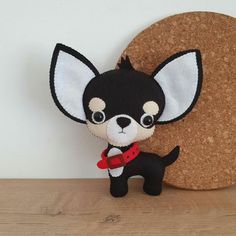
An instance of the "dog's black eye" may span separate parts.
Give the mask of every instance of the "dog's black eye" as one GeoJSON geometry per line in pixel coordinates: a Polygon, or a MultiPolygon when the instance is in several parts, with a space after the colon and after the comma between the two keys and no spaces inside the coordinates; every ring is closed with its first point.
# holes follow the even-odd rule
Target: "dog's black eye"
{"type": "Polygon", "coordinates": [[[103,123],[105,120],[105,116],[104,112],[100,111],[97,111],[92,114],[92,119],[94,123],[99,124],[103,123]]]}
{"type": "Polygon", "coordinates": [[[141,125],[146,128],[147,128],[153,125],[154,121],[154,120],[153,116],[147,114],[143,114],[140,120],[141,125]]]}

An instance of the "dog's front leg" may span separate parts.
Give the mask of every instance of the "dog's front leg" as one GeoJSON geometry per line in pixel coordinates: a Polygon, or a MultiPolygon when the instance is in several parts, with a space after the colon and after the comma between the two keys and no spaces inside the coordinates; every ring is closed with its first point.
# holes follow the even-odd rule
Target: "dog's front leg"
{"type": "Polygon", "coordinates": [[[122,197],[126,195],[128,191],[128,186],[127,179],[122,175],[118,177],[112,177],[110,174],[110,192],[112,196],[117,197],[122,197]]]}

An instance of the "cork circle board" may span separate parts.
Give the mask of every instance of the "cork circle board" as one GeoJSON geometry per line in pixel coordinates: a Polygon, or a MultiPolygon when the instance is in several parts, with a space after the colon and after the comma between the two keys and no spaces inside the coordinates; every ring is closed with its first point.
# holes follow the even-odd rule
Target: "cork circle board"
{"type": "Polygon", "coordinates": [[[236,183],[236,19],[232,17],[220,14],[208,12],[191,12],[172,16],[155,23],[146,29],[134,38],[123,53],[122,56],[128,55],[135,69],[151,74],[157,65],[176,52],[195,48],[200,49],[202,55],[203,65],[203,83],[200,98],[191,113],[181,120],[174,123],[157,126],[154,135],[148,140],[141,143],[142,150],[157,153],[164,156],[177,145],[180,145],[181,151],[179,159],[171,166],[166,169],[165,182],[180,188],[201,190],[206,189],[215,189],[228,186],[236,183]]]}

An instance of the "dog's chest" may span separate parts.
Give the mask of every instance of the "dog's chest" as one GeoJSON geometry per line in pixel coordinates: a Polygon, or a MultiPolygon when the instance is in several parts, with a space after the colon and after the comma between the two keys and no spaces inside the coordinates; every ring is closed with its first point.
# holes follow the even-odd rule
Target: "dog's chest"
{"type": "MultiPolygon", "coordinates": [[[[109,173],[110,173],[112,177],[119,177],[123,172],[124,167],[118,167],[120,168],[110,169],[109,168],[109,173]]],[[[114,147],[112,148],[108,151],[107,156],[108,158],[115,155],[122,154],[122,151],[119,149],[114,147]]]]}

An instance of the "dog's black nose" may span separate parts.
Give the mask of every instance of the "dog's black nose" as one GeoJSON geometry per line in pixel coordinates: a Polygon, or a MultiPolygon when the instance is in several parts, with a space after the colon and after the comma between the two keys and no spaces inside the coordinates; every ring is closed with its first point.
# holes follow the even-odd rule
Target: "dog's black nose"
{"type": "Polygon", "coordinates": [[[116,120],[117,123],[122,129],[128,126],[131,122],[132,121],[128,118],[124,117],[118,117],[116,120]]]}

